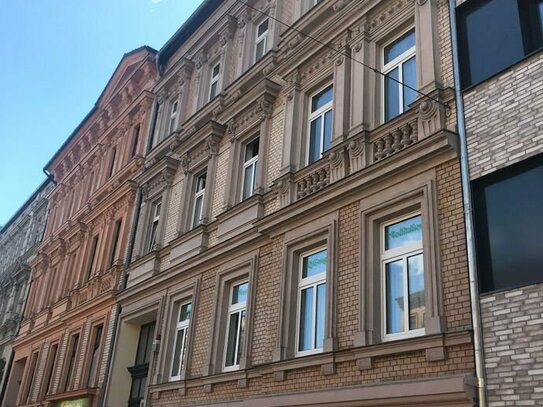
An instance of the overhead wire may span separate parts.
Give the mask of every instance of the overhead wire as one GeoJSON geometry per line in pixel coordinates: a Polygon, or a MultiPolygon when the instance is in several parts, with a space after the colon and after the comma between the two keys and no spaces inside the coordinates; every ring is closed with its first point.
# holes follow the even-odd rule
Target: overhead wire
{"type": "Polygon", "coordinates": [[[402,81],[380,71],[374,67],[354,58],[349,54],[335,48],[331,45],[298,29],[292,25],[285,22],[253,6],[242,0],[235,0],[235,2],[243,5],[263,15],[292,30],[333,51],[337,53],[338,56],[342,56],[370,70],[374,73],[394,82],[410,90],[447,108],[448,108],[448,105],[435,98],[430,95],[402,82],[402,81]]]}

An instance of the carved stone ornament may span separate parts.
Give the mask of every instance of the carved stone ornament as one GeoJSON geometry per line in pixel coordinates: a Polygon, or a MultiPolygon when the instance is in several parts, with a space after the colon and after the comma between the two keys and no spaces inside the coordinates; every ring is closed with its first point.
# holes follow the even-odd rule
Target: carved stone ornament
{"type": "Polygon", "coordinates": [[[344,155],[343,149],[333,150],[329,155],[329,160],[332,167],[337,167],[342,164],[344,155]]]}
{"type": "Polygon", "coordinates": [[[259,100],[259,104],[257,109],[257,113],[261,122],[262,122],[271,117],[273,112],[273,104],[269,101],[265,99],[259,100]]]}
{"type": "Polygon", "coordinates": [[[235,120],[233,119],[229,121],[226,126],[226,132],[228,136],[231,143],[232,143],[235,141],[236,133],[236,127],[235,120]]]}
{"type": "Polygon", "coordinates": [[[213,156],[218,154],[220,146],[220,143],[221,137],[217,135],[212,135],[207,138],[206,143],[206,149],[208,157],[210,158],[213,156]]]}
{"type": "Polygon", "coordinates": [[[191,162],[190,155],[187,153],[183,155],[180,160],[180,164],[184,174],[186,175],[189,171],[190,164],[190,160],[191,162]]]}
{"type": "Polygon", "coordinates": [[[336,1],[333,6],[333,10],[337,13],[338,12],[346,6],[349,2],[348,0],[336,0],[336,1]]]}

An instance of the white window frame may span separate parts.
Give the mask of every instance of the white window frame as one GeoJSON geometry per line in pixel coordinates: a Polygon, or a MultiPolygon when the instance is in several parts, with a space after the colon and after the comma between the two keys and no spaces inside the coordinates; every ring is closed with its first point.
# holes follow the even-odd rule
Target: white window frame
{"type": "Polygon", "coordinates": [[[195,191],[194,195],[192,212],[191,221],[191,230],[201,225],[205,195],[206,186],[207,182],[207,172],[203,172],[195,178],[195,191]],[[205,183],[203,188],[199,190],[199,182],[202,176],[205,176],[205,183]],[[197,202],[201,197],[200,213],[198,214],[198,218],[196,218],[196,214],[197,202]],[[198,219],[198,223],[196,225],[196,219],[198,219]]]}
{"type": "MultiPolygon", "coordinates": [[[[256,188],[256,180],[258,160],[259,155],[258,152],[255,156],[248,160],[243,162],[242,174],[242,178],[241,191],[240,195],[241,201],[250,197],[253,196],[256,188]],[[251,174],[251,191],[250,196],[244,197],[245,184],[246,180],[245,174],[247,168],[252,167],[251,174]]],[[[247,150],[248,146],[257,140],[260,144],[260,138],[256,137],[249,142],[245,144],[244,149],[244,154],[243,156],[244,160],[247,150]]]]}
{"type": "Polygon", "coordinates": [[[316,91],[311,94],[308,101],[308,109],[307,134],[307,142],[306,161],[306,165],[310,165],[310,157],[311,135],[311,123],[316,120],[320,117],[322,121],[320,139],[320,153],[321,159],[324,152],[324,133],[325,129],[324,122],[324,117],[327,112],[332,111],[332,121],[333,119],[333,104],[334,100],[333,95],[330,102],[318,109],[314,112],[311,112],[312,102],[313,98],[321,92],[329,87],[332,87],[332,96],[334,91],[334,87],[333,83],[327,83],[326,85],[321,87],[316,91]]]}
{"type": "MultiPolygon", "coordinates": [[[[316,311],[317,291],[317,286],[321,284],[327,284],[328,256],[329,255],[327,246],[321,246],[313,250],[301,253],[299,257],[298,285],[297,290],[296,326],[295,349],[295,356],[298,357],[314,354],[321,353],[324,348],[315,348],[302,351],[299,350],[301,309],[301,303],[302,291],[307,289],[313,287],[315,293],[312,306],[313,314],[312,339],[312,343],[315,343],[316,327],[317,315],[316,311]],[[326,269],[323,273],[310,277],[302,278],[303,272],[303,259],[312,255],[323,251],[326,251],[327,261],[327,265],[326,269]]],[[[325,324],[327,316],[325,314],[324,318],[325,324]]]]}
{"type": "MultiPolygon", "coordinates": [[[[413,30],[415,35],[415,40],[417,34],[413,26],[403,31],[393,39],[384,44],[381,49],[381,59],[383,74],[387,75],[395,69],[398,68],[399,75],[398,76],[399,83],[395,83],[399,88],[399,112],[397,117],[403,113],[404,113],[403,103],[404,97],[404,88],[400,83],[403,83],[403,64],[416,55],[416,40],[414,46],[388,63],[384,64],[385,53],[385,49],[390,45],[397,41],[404,35],[413,30]]],[[[386,77],[383,77],[381,89],[382,101],[382,112],[381,116],[383,124],[387,121],[386,116],[386,88],[385,90],[386,82],[386,77]]],[[[395,118],[387,119],[392,120],[395,118]]]]}
{"type": "Polygon", "coordinates": [[[254,53],[253,57],[255,63],[265,56],[268,50],[268,37],[270,30],[270,19],[265,17],[260,23],[255,26],[255,34],[254,53]],[[268,25],[265,32],[258,36],[259,29],[266,21],[268,25]],[[263,51],[262,55],[258,56],[257,51],[258,53],[258,45],[263,41],[263,51]]]}
{"type": "MultiPolygon", "coordinates": [[[[417,211],[393,219],[381,224],[380,233],[380,258],[381,288],[382,328],[382,337],[383,341],[389,341],[409,338],[421,336],[425,335],[425,327],[421,328],[409,330],[409,308],[408,277],[407,258],[421,254],[424,258],[423,241],[423,237],[419,243],[407,245],[394,249],[385,250],[385,233],[386,227],[420,215],[423,226],[421,211],[417,211]],[[386,281],[386,264],[399,260],[402,260],[403,265],[404,317],[404,331],[390,334],[387,333],[387,304],[386,281]]],[[[427,271],[423,270],[424,274],[427,271]]]]}
{"type": "MultiPolygon", "coordinates": [[[[226,366],[226,361],[228,350],[228,335],[230,327],[231,315],[238,313],[240,316],[238,320],[239,322],[236,337],[236,342],[234,352],[234,362],[238,358],[241,347],[241,344],[244,339],[241,334],[241,315],[244,310],[246,320],[245,324],[247,327],[247,301],[249,294],[249,286],[247,292],[247,296],[245,301],[232,304],[233,293],[235,287],[250,283],[245,279],[231,283],[229,288],[228,307],[226,318],[226,328],[224,336],[224,348],[222,366],[223,373],[224,372],[239,370],[240,366],[239,364],[230,366],[226,366]]],[[[244,333],[246,335],[247,328],[244,333]]]]}
{"type": "Polygon", "coordinates": [[[151,219],[149,232],[148,234],[147,253],[152,252],[153,248],[157,243],[158,239],[158,231],[160,219],[160,213],[162,205],[161,199],[152,203],[151,210],[151,219]]]}
{"type": "Polygon", "coordinates": [[[181,373],[183,372],[186,362],[186,357],[185,353],[187,348],[189,331],[190,327],[190,323],[192,319],[193,305],[192,300],[188,300],[179,304],[177,315],[175,330],[173,334],[173,339],[174,337],[172,352],[171,356],[172,360],[170,366],[170,381],[182,380],[180,379],[182,378],[181,373]],[[182,341],[180,353],[181,358],[179,368],[179,375],[172,375],[173,371],[175,350],[177,346],[177,333],[182,330],[184,331],[182,338],[182,341]],[[179,322],[183,307],[191,304],[191,310],[188,319],[179,322]]]}
{"type": "Polygon", "coordinates": [[[220,91],[219,87],[219,83],[221,66],[221,62],[214,63],[216,64],[211,65],[210,76],[210,80],[208,96],[208,101],[210,101],[216,97],[220,91]],[[214,95],[212,95],[213,84],[214,85],[216,85],[216,91],[214,95]],[[217,74],[215,75],[213,74],[216,67],[218,67],[217,74]]]}
{"type": "Polygon", "coordinates": [[[177,100],[173,100],[171,104],[169,123],[169,128],[168,135],[172,133],[177,127],[178,123],[179,111],[179,101],[177,100]]]}

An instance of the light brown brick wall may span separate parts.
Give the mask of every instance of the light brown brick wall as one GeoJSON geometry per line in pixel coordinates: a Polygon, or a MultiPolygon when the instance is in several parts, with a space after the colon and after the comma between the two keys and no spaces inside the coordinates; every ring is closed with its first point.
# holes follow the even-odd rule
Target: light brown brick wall
{"type": "Polygon", "coordinates": [[[469,299],[469,286],[466,255],[465,232],[464,227],[459,162],[451,161],[437,168],[436,173],[437,182],[438,214],[440,223],[439,228],[441,251],[440,255],[441,273],[443,292],[443,302],[447,319],[447,328],[452,331],[459,330],[471,327],[471,323],[469,299]]]}
{"type": "MultiPolygon", "coordinates": [[[[287,371],[286,380],[277,382],[270,371],[264,370],[261,377],[249,379],[247,388],[239,388],[235,380],[212,385],[212,393],[205,393],[202,385],[192,387],[191,378],[187,382],[186,394],[182,397],[178,390],[160,392],[160,397],[151,401],[152,406],[175,406],[229,401],[273,394],[331,388],[342,386],[384,383],[396,380],[414,379],[473,372],[473,352],[470,344],[447,346],[445,360],[429,362],[424,351],[416,351],[373,358],[373,368],[366,370],[358,370],[355,361],[337,363],[335,375],[322,375],[321,365],[287,371]]],[[[443,302],[448,323],[448,332],[470,329],[468,284],[466,266],[461,194],[459,182],[459,164],[454,160],[436,168],[436,182],[441,252],[440,256],[443,293],[443,302]]],[[[359,259],[360,243],[360,208],[357,200],[339,209],[339,225],[337,271],[337,334],[339,350],[353,347],[353,337],[358,328],[360,298],[358,284],[360,273],[359,259]]],[[[253,366],[260,368],[272,361],[272,354],[277,342],[281,279],[283,268],[283,236],[279,235],[259,250],[259,265],[257,269],[252,358],[253,366]]],[[[208,359],[208,352],[216,292],[216,268],[203,273],[198,306],[195,311],[198,315],[195,328],[195,338],[191,356],[191,377],[196,378],[200,376],[208,359]]]]}

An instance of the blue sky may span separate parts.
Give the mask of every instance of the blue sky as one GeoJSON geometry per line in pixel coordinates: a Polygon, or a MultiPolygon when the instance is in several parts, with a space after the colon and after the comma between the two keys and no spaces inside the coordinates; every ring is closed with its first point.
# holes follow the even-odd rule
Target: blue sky
{"type": "Polygon", "coordinates": [[[0,225],[4,224],[26,200],[45,178],[41,170],[94,104],[124,53],[143,45],[159,49],[182,24],[202,1],[196,0],[0,0],[0,84],[2,91],[0,98],[0,225]]]}

